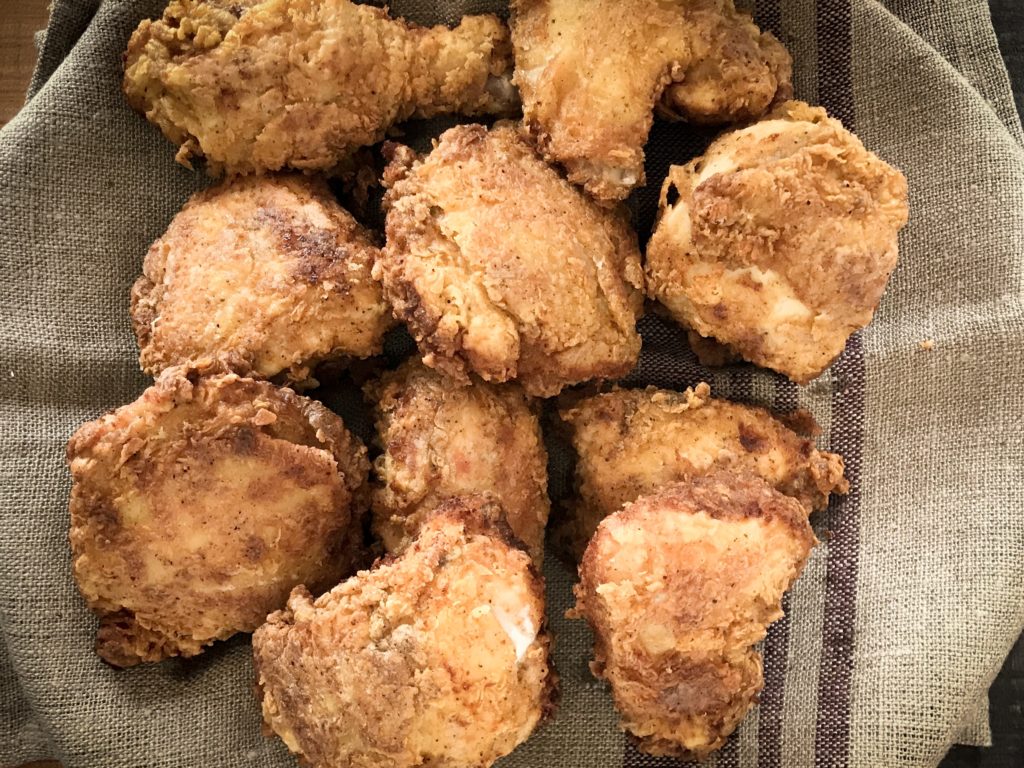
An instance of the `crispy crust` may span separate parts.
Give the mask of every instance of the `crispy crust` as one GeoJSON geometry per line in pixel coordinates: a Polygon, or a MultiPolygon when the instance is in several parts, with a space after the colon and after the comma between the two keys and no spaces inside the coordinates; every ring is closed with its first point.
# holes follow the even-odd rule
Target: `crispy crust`
{"type": "Polygon", "coordinates": [[[222,364],[204,361],[194,366],[168,369],[137,401],[81,426],[68,443],[67,454],[73,481],[70,503],[73,574],[89,607],[101,618],[96,650],[103,659],[118,668],[174,656],[195,656],[213,641],[255,629],[270,611],[282,605],[291,587],[304,582],[322,590],[352,570],[361,550],[361,520],[367,505],[367,462],[365,449],[333,413],[289,390],[224,372],[222,364]]]}
{"type": "Polygon", "coordinates": [[[547,459],[535,406],[516,384],[494,385],[478,381],[464,387],[454,386],[451,381],[413,359],[365,386],[366,395],[375,402],[377,436],[384,453],[374,462],[378,481],[372,495],[373,527],[388,552],[400,552],[412,541],[425,515],[445,498],[473,493],[492,493],[507,512],[509,525],[539,564],[543,556],[544,531],[550,507],[547,492],[547,459]]]}
{"type": "Polygon", "coordinates": [[[172,0],[159,21],[144,20],[132,36],[125,54],[124,92],[131,106],[160,128],[168,139],[179,146],[178,160],[188,166],[192,157],[205,157],[210,171],[240,174],[286,169],[331,170],[346,162],[357,149],[381,141],[388,126],[413,116],[426,117],[446,112],[469,114],[508,114],[516,105],[516,94],[509,84],[513,64],[507,28],[494,16],[466,16],[454,30],[441,26],[426,28],[391,19],[386,10],[343,0],[269,0],[232,3],[216,0],[172,0]]]}
{"type": "Polygon", "coordinates": [[[760,122],[719,137],[701,157],[683,166],[672,166],[662,189],[659,220],[647,250],[646,270],[648,294],[662,303],[677,321],[703,337],[712,337],[745,359],[783,373],[800,384],[816,378],[841,353],[850,334],[869,323],[897,261],[897,234],[907,221],[907,184],[903,175],[863,147],[859,140],[823,111],[800,102],[786,102],[760,122]]]}
{"type": "Polygon", "coordinates": [[[376,271],[398,318],[406,322],[417,341],[426,364],[461,382],[468,382],[470,371],[494,383],[517,379],[529,395],[552,396],[569,384],[596,378],[618,378],[636,364],[641,342],[634,326],[642,308],[638,245],[622,211],[602,211],[537,157],[512,126],[501,123],[490,131],[479,125],[462,125],[445,132],[430,155],[419,160],[407,147],[387,146],[391,162],[386,172],[387,243],[376,271]]]}
{"type": "Polygon", "coordinates": [[[634,187],[644,183],[644,148],[656,109],[663,117],[713,124],[743,121],[759,117],[776,101],[792,97],[791,60],[787,51],[771,34],[760,31],[747,14],[737,12],[731,0],[689,0],[673,3],[645,0],[514,0],[511,27],[516,59],[514,81],[522,94],[525,129],[548,161],[563,165],[571,181],[582,186],[598,200],[609,203],[624,199],[634,187]]]}
{"type": "Polygon", "coordinates": [[[131,291],[131,317],[140,347],[140,367],[152,376],[169,367],[214,354],[236,371],[301,384],[316,383],[312,376],[317,364],[380,353],[384,334],[394,322],[379,285],[370,275],[379,251],[368,234],[334,199],[325,182],[297,176],[233,179],[193,196],[147,253],[142,274],[131,291]]]}
{"type": "Polygon", "coordinates": [[[511,538],[500,506],[479,496],[450,499],[428,515],[416,540],[401,555],[388,557],[369,571],[362,571],[315,601],[301,588],[294,590],[286,608],[271,615],[253,638],[258,693],[266,723],[301,759],[318,768],[340,765],[388,768],[423,765],[483,768],[509,752],[554,710],[558,679],[550,660],[551,640],[544,623],[544,584],[529,557],[511,538]]]}
{"type": "Polygon", "coordinates": [[[808,513],[826,508],[831,493],[847,493],[849,485],[843,476],[843,459],[838,455],[817,450],[809,436],[818,428],[806,410],[790,425],[763,408],[711,398],[709,385],[703,383],[682,393],[657,389],[616,390],[577,401],[559,412],[577,455],[575,480],[576,492],[555,532],[561,546],[578,559],[602,519],[639,497],[670,483],[724,469],[755,473],[779,491],[797,500],[808,513]]]}
{"type": "Polygon", "coordinates": [[[721,746],[751,707],[763,684],[761,657],[752,647],[765,637],[767,626],[782,615],[781,597],[798,576],[816,540],[800,505],[754,477],[723,472],[668,486],[625,507],[602,522],[581,561],[575,616],[586,618],[595,635],[594,674],[608,680],[624,727],[644,753],[700,759],[721,746]]]}

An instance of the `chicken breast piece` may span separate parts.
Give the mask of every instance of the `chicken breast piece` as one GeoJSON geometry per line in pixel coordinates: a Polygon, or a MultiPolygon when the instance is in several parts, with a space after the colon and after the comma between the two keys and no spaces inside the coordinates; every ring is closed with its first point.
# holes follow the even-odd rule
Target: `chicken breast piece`
{"type": "Polygon", "coordinates": [[[385,559],[371,571],[362,571],[315,601],[301,587],[293,592],[286,609],[272,615],[252,638],[263,716],[271,729],[311,768],[410,768],[430,765],[451,768],[484,768],[519,745],[552,710],[557,677],[549,659],[550,641],[545,628],[543,583],[525,552],[511,545],[502,529],[500,506],[477,497],[447,500],[422,526],[418,537],[400,557],[385,559]]]}
{"type": "MultiPolygon", "coordinates": [[[[839,455],[816,450],[813,440],[799,434],[765,409],[711,398],[709,385],[703,383],[682,393],[654,388],[615,391],[583,399],[559,412],[561,420],[568,426],[576,455],[576,497],[569,503],[564,521],[558,526],[557,535],[563,547],[579,557],[602,520],[640,496],[649,494],[668,484],[722,470],[755,474],[777,490],[799,502],[806,514],[826,508],[831,493],[846,493],[850,486],[843,476],[844,461],[839,455]]],[[[818,428],[804,411],[810,423],[801,427],[810,433],[818,428]]]]}
{"type": "Polygon", "coordinates": [[[137,400],[79,428],[68,444],[67,455],[73,481],[70,503],[73,574],[88,605],[100,618],[95,651],[110,664],[121,667],[178,656],[195,656],[212,642],[258,628],[269,612],[283,607],[291,589],[300,583],[322,591],[352,571],[360,558],[369,466],[364,448],[332,412],[290,390],[201,366],[169,369],[137,400]]]}
{"type": "Polygon", "coordinates": [[[140,366],[153,376],[168,367],[208,356],[218,356],[239,372],[279,378],[297,384],[316,384],[312,377],[318,363],[350,357],[361,358],[381,353],[384,333],[394,324],[379,284],[370,275],[379,251],[365,230],[335,201],[325,182],[300,176],[235,179],[194,195],[147,253],[142,274],[131,291],[131,317],[141,350],[140,366]]]}
{"type": "Polygon", "coordinates": [[[644,151],[655,108],[667,118],[714,124],[749,120],[761,116],[773,102],[792,97],[790,55],[770,33],[762,33],[747,15],[736,11],[733,0],[587,0],[513,0],[512,35],[516,61],[514,80],[522,96],[525,125],[548,161],[564,165],[571,181],[581,185],[598,200],[612,202],[625,198],[634,187],[644,183],[644,151]]]}
{"type": "Polygon", "coordinates": [[[753,647],[765,637],[768,625],[782,616],[781,599],[801,571],[816,540],[801,505],[755,477],[720,473],[673,485],[641,498],[602,521],[581,562],[575,616],[586,618],[596,636],[592,672],[608,681],[623,726],[643,753],[701,759],[722,745],[751,707],[763,685],[762,660],[753,647]]]}
{"type": "Polygon", "coordinates": [[[444,499],[469,494],[492,494],[504,508],[509,526],[539,565],[543,556],[544,533],[550,506],[547,494],[547,460],[536,407],[516,384],[494,385],[477,381],[465,386],[454,386],[451,380],[413,359],[365,386],[366,395],[374,401],[378,438],[383,451],[374,464],[378,480],[372,496],[373,526],[389,553],[401,552],[411,542],[427,514],[444,499]]]}
{"type": "Polygon", "coordinates": [[[159,21],[144,20],[131,38],[125,57],[124,91],[131,106],[157,125],[168,139],[179,146],[178,159],[188,166],[192,157],[205,157],[208,169],[235,174],[290,168],[333,170],[358,148],[381,141],[388,126],[405,119],[454,112],[466,114],[509,114],[518,101],[510,82],[512,61],[508,30],[495,16],[466,16],[455,30],[440,26],[425,28],[389,18],[386,10],[345,0],[172,0],[159,21]]]}
{"type": "Polygon", "coordinates": [[[542,161],[510,124],[500,124],[489,131],[481,125],[462,125],[445,132],[430,155],[419,159],[408,147],[385,147],[392,160],[385,173],[386,244],[377,270],[397,318],[406,322],[417,341],[426,364],[461,382],[468,382],[470,371],[493,383],[517,379],[529,395],[551,396],[570,384],[597,378],[616,378],[630,371],[639,357],[640,339],[635,326],[642,309],[642,278],[636,237],[622,211],[601,210],[542,161]]]}
{"type": "Polygon", "coordinates": [[[802,384],[820,375],[842,351],[850,335],[870,322],[897,261],[897,236],[908,216],[905,176],[865,149],[859,140],[823,110],[798,102],[787,102],[761,122],[717,138],[704,155],[682,166],[672,167],[662,189],[659,219],[648,247],[646,263],[648,294],[662,303],[676,320],[704,337],[712,337],[747,360],[779,372],[802,384]]]}

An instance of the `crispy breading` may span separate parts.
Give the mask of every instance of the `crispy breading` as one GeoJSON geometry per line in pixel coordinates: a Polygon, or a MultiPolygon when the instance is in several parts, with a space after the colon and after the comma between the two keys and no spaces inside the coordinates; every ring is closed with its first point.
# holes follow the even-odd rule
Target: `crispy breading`
{"type": "Polygon", "coordinates": [[[81,426],[68,443],[67,453],[73,484],[70,498],[72,570],[84,599],[101,620],[95,650],[106,662],[121,667],[177,656],[195,656],[213,641],[256,629],[270,612],[283,606],[291,589],[301,583],[323,591],[353,570],[361,553],[369,465],[364,447],[347,431],[339,418],[316,402],[264,382],[238,377],[204,361],[194,368],[169,368],[138,400],[81,426]]]}
{"type": "Polygon", "coordinates": [[[770,33],[761,32],[747,15],[736,11],[732,0],[587,0],[513,0],[512,37],[516,60],[514,80],[522,95],[525,126],[550,162],[563,164],[571,179],[601,201],[623,200],[635,186],[644,184],[644,148],[656,108],[663,116],[701,123],[736,122],[760,117],[773,102],[792,97],[790,55],[770,33]]]}
{"type": "Polygon", "coordinates": [[[172,0],[159,21],[144,20],[132,36],[125,57],[124,91],[130,104],[161,129],[168,139],[179,146],[178,159],[188,166],[192,157],[206,157],[208,169],[235,174],[290,168],[333,170],[357,149],[381,141],[388,127],[404,119],[454,112],[466,114],[509,114],[518,102],[511,84],[512,57],[507,27],[495,16],[466,16],[455,30],[440,26],[425,28],[389,18],[387,10],[344,0],[272,0],[236,2],[225,0],[172,0]]]}
{"type": "Polygon", "coordinates": [[[489,131],[481,125],[461,125],[445,132],[429,155],[421,159],[404,146],[385,146],[392,159],[385,173],[387,242],[375,273],[383,279],[386,297],[416,338],[425,363],[464,383],[472,371],[488,381],[518,380],[530,395],[551,396],[570,384],[596,378],[616,378],[628,372],[639,358],[640,338],[634,325],[642,309],[642,275],[636,238],[623,212],[601,209],[547,166],[509,124],[499,124],[489,131]]]}
{"type": "Polygon", "coordinates": [[[782,616],[781,599],[801,571],[816,540],[801,505],[756,478],[723,472],[668,486],[631,504],[602,521],[582,560],[574,616],[587,618],[595,635],[593,674],[608,680],[623,726],[644,753],[700,759],[721,746],[751,707],[763,685],[762,660],[753,646],[765,637],[768,625],[782,616]]]}
{"type": "Polygon", "coordinates": [[[524,543],[537,563],[542,561],[545,528],[550,506],[547,494],[547,459],[535,406],[516,384],[495,385],[477,381],[462,387],[412,358],[394,372],[389,372],[364,387],[368,397],[375,402],[377,436],[383,452],[374,462],[378,481],[372,496],[373,526],[388,552],[400,552],[412,541],[425,516],[445,498],[477,493],[492,493],[504,509],[512,532],[524,543]]]}
{"type": "MultiPolygon", "coordinates": [[[[619,390],[586,398],[560,411],[560,418],[569,428],[576,455],[576,492],[556,533],[563,547],[579,557],[602,519],[639,497],[653,492],[667,484],[720,470],[754,473],[779,491],[796,499],[808,514],[826,507],[831,493],[846,493],[849,486],[843,475],[843,459],[838,455],[817,450],[812,440],[802,436],[763,408],[711,398],[709,385],[703,383],[682,393],[654,388],[619,390]]],[[[812,422],[801,426],[809,432],[817,428],[812,422]]]]}
{"type": "Polygon", "coordinates": [[[219,356],[239,372],[279,378],[298,384],[309,383],[318,363],[350,357],[366,357],[380,353],[384,334],[394,322],[379,285],[370,275],[379,251],[366,232],[335,200],[324,182],[300,176],[235,179],[194,195],[150,249],[131,295],[131,316],[141,350],[140,366],[152,375],[167,367],[207,356],[219,356]]]}
{"type": "Polygon", "coordinates": [[[705,337],[712,337],[748,360],[780,372],[801,384],[816,378],[842,351],[850,335],[870,322],[897,261],[897,234],[907,221],[907,187],[904,175],[865,149],[860,140],[822,110],[799,102],[788,102],[754,125],[723,135],[701,156],[684,165],[672,167],[662,189],[659,219],[646,253],[648,294],[662,303],[679,322],[705,337]]]}
{"type": "Polygon", "coordinates": [[[500,506],[479,496],[448,500],[425,521],[416,540],[404,552],[354,576],[315,601],[301,588],[294,591],[285,610],[272,614],[252,638],[263,715],[270,728],[312,768],[410,768],[417,766],[484,768],[522,743],[553,707],[557,678],[549,658],[550,640],[545,627],[543,583],[525,552],[509,544],[500,506]]]}

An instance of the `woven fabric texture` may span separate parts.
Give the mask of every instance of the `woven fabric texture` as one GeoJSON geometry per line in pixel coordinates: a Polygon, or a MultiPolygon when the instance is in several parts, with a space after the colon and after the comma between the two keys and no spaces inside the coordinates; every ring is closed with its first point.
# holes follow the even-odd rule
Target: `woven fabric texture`
{"type": "MultiPolygon", "coordinates": [[[[984,0],[761,0],[753,11],[794,53],[797,96],[824,106],[909,177],[912,218],[902,237],[901,260],[873,325],[855,337],[831,371],[804,388],[749,366],[703,371],[689,353],[678,329],[654,316],[644,317],[642,364],[626,381],[680,388],[706,379],[717,394],[778,408],[809,407],[825,429],[822,444],[846,456],[852,492],[813,520],[822,543],[786,600],[787,616],[772,627],[764,646],[766,687],[761,701],[710,767],[931,766],[954,742],[986,743],[986,690],[1024,624],[1024,412],[1024,152],[1022,134],[984,0]]],[[[266,768],[296,765],[281,743],[261,736],[247,636],[218,644],[198,658],[115,672],[92,653],[95,624],[72,584],[68,541],[66,439],[81,422],[135,398],[145,386],[127,314],[128,294],[147,248],[190,194],[211,180],[174,164],[172,147],[120,95],[121,53],[138,20],[161,12],[162,2],[56,0],[26,108],[0,134],[0,653],[0,765],[53,756],[70,768],[266,768]]],[[[618,730],[608,691],[589,674],[590,639],[584,623],[564,620],[573,577],[555,557],[547,559],[550,616],[564,692],[558,717],[502,762],[503,768],[667,768],[679,762],[639,755],[618,730]]],[[[664,171],[701,151],[713,134],[684,125],[656,123],[648,149],[648,185],[630,200],[641,240],[647,239],[664,171]]],[[[394,0],[392,12],[418,22],[451,22],[464,12],[504,11],[500,2],[394,0]]],[[[327,391],[321,396],[364,436],[369,421],[350,391],[327,391]]],[[[423,146],[436,124],[408,126],[406,136],[423,146]]],[[[556,460],[551,487],[564,491],[568,468],[556,460]]]]}

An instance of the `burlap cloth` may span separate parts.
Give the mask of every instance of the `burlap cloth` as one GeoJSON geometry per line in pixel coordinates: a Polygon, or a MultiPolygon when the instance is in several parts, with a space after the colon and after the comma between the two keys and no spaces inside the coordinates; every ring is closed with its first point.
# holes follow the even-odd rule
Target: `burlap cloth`
{"type": "MultiPolygon", "coordinates": [[[[987,741],[986,690],[1024,623],[1024,453],[1021,376],[1024,372],[1024,153],[1021,133],[984,0],[765,0],[757,6],[758,19],[786,42],[795,57],[797,95],[825,106],[909,177],[912,215],[902,240],[901,261],[873,325],[857,337],[829,373],[802,389],[750,367],[704,373],[684,350],[678,330],[647,317],[642,365],[630,381],[680,387],[706,376],[717,393],[778,407],[809,406],[826,429],[824,443],[845,455],[853,492],[815,520],[822,543],[787,600],[788,617],[773,626],[764,649],[767,684],[760,704],[714,761],[718,766],[933,766],[954,741],[982,744],[987,741]]],[[[119,91],[121,51],[140,18],[159,14],[163,2],[56,0],[27,107],[0,133],[2,464],[0,536],[0,765],[53,756],[69,768],[293,766],[281,743],[260,736],[247,637],[219,644],[201,657],[115,673],[91,651],[95,623],[74,590],[69,571],[64,442],[79,423],[136,397],[148,381],[139,373],[127,313],[128,291],[148,247],[190,193],[209,181],[174,164],[171,145],[126,106],[119,91]]],[[[588,674],[589,637],[582,623],[560,618],[569,601],[570,574],[553,556],[548,559],[549,605],[565,692],[559,716],[501,764],[507,767],[566,768],[675,765],[636,754],[618,731],[608,693],[588,674]]],[[[700,149],[710,135],[681,125],[657,125],[649,149],[649,183],[633,200],[638,228],[646,236],[663,170],[700,149]]],[[[451,20],[461,11],[491,10],[492,2],[395,2],[393,10],[421,22],[451,20]]],[[[366,415],[347,407],[342,413],[365,435],[366,415]]],[[[565,468],[556,464],[552,487],[564,490],[565,468]]]]}

